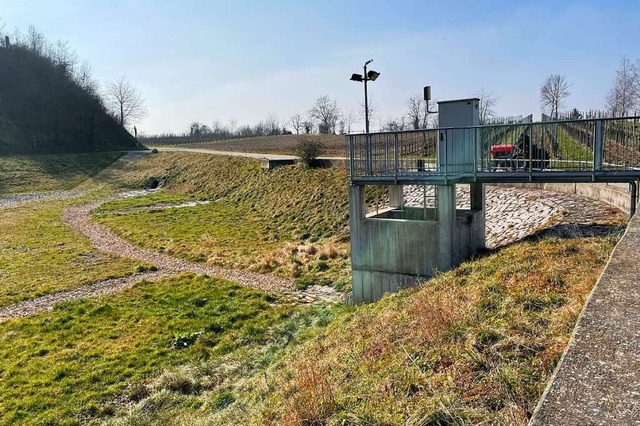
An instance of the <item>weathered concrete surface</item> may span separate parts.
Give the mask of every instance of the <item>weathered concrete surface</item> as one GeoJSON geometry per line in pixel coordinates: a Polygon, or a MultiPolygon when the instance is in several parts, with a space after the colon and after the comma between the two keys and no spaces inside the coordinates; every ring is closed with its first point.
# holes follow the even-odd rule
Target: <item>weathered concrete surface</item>
{"type": "MultiPolygon", "coordinates": [[[[390,209],[365,216],[364,186],[351,186],[349,192],[352,276],[352,303],[372,302],[382,297],[384,293],[397,291],[405,287],[419,283],[432,276],[438,271],[445,271],[467,259],[479,249],[484,247],[484,215],[483,211],[456,210],[455,186],[440,188],[437,221],[434,208],[429,209],[415,208],[405,206],[401,209],[390,209]],[[445,197],[448,201],[445,208],[445,197]]],[[[390,186],[389,197],[391,205],[401,204],[403,188],[399,186],[390,186]]]]}
{"type": "Polygon", "coordinates": [[[509,186],[534,189],[539,189],[564,193],[573,194],[595,200],[601,201],[616,207],[628,214],[630,213],[631,199],[631,195],[628,184],[618,183],[525,183],[523,184],[503,184],[499,186],[509,186]]]}
{"type": "Polygon", "coordinates": [[[625,235],[617,245],[606,268],[595,287],[577,323],[572,339],[534,413],[529,426],[604,425],[640,425],[640,267],[640,215],[636,215],[631,221],[625,235]]]}

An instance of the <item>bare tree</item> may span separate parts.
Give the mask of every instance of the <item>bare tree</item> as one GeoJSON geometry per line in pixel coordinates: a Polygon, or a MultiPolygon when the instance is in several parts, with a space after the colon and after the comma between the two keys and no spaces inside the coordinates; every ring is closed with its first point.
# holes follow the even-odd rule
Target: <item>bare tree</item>
{"type": "Polygon", "coordinates": [[[312,118],[305,120],[303,124],[304,130],[306,134],[311,134],[313,131],[314,126],[314,122],[312,118]]]}
{"type": "Polygon", "coordinates": [[[270,114],[265,121],[265,132],[269,135],[276,135],[280,134],[280,126],[279,119],[274,114],[270,114]]]}
{"type": "Polygon", "coordinates": [[[92,96],[98,96],[99,90],[99,85],[98,81],[93,78],[93,73],[91,65],[85,60],[78,69],[74,78],[77,84],[85,90],[92,96]]]}
{"type": "Polygon", "coordinates": [[[560,106],[561,107],[564,100],[566,98],[570,95],[569,89],[570,85],[564,75],[552,74],[546,80],[540,90],[541,107],[543,111],[549,111],[549,114],[552,118],[557,120],[560,106]]]}
{"type": "Polygon", "coordinates": [[[127,79],[124,75],[118,79],[106,85],[105,96],[113,111],[120,125],[124,127],[125,123],[130,122],[134,122],[142,118],[146,115],[146,109],[143,98],[127,79]]]}
{"type": "MultiPolygon", "coordinates": [[[[374,103],[371,96],[369,98],[367,103],[369,122],[371,123],[374,119],[376,116],[377,107],[374,103]]],[[[365,108],[365,104],[363,100],[359,102],[359,109],[360,117],[364,120],[366,119],[365,108]]]]}
{"type": "Polygon", "coordinates": [[[304,118],[301,114],[297,113],[290,117],[289,122],[292,126],[296,133],[296,134],[300,134],[300,131],[304,129],[304,118]]]}
{"type": "Polygon", "coordinates": [[[0,19],[0,47],[10,47],[9,37],[8,35],[5,31],[6,26],[4,22],[3,23],[1,17],[0,19]]]}
{"type": "Polygon", "coordinates": [[[319,133],[334,133],[337,122],[341,114],[335,99],[331,99],[327,94],[318,98],[310,110],[309,115],[318,121],[319,133]]]}
{"type": "Polygon", "coordinates": [[[407,102],[407,118],[411,126],[415,130],[420,129],[424,121],[423,117],[425,113],[425,100],[421,96],[417,95],[409,98],[407,102]]]}
{"type": "Polygon", "coordinates": [[[344,117],[345,129],[347,133],[351,133],[351,131],[352,127],[356,120],[356,115],[354,111],[350,110],[344,117]]]}
{"type": "Polygon", "coordinates": [[[606,100],[607,107],[614,117],[627,115],[631,111],[640,105],[640,64],[633,64],[629,58],[625,56],[621,58],[619,67],[616,71],[616,78],[613,86],[608,93],[606,100]]]}
{"type": "Polygon", "coordinates": [[[479,99],[479,118],[480,124],[486,124],[490,120],[495,117],[495,107],[497,103],[497,99],[492,92],[488,92],[483,89],[473,95],[479,99]]]}
{"type": "MultiPolygon", "coordinates": [[[[406,120],[404,116],[397,118],[388,118],[382,126],[382,131],[403,131],[407,129],[407,124],[406,120]]],[[[413,123],[410,124],[413,125],[413,123]]]]}
{"type": "Polygon", "coordinates": [[[38,54],[42,56],[47,46],[47,41],[45,37],[35,26],[32,25],[27,28],[27,42],[29,49],[38,54]]]}

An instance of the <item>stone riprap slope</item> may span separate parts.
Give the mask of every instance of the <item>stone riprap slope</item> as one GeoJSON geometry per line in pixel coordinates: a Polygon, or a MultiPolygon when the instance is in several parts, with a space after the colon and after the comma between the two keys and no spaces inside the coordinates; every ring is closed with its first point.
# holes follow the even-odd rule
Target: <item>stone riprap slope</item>
{"type": "MultiPolygon", "coordinates": [[[[607,223],[619,219],[623,213],[607,204],[570,194],[558,193],[549,191],[502,186],[486,186],[486,242],[487,248],[494,248],[515,242],[548,226],[560,224],[582,224],[607,223]]],[[[404,189],[405,205],[410,206],[423,206],[425,195],[421,186],[408,186],[404,189]]],[[[457,185],[457,209],[470,209],[469,185],[457,185]]],[[[426,187],[427,207],[433,207],[434,193],[433,187],[426,187]]]]}

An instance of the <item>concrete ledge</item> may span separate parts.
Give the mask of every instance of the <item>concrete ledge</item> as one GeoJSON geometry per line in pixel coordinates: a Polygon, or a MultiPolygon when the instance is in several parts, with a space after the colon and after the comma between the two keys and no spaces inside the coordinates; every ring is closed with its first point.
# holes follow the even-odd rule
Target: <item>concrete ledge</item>
{"type": "Polygon", "coordinates": [[[572,338],[535,410],[529,426],[589,425],[640,425],[640,269],[638,265],[640,261],[640,215],[636,215],[631,220],[625,234],[614,250],[606,267],[595,286],[577,322],[572,338]]]}
{"type": "Polygon", "coordinates": [[[272,159],[264,158],[260,160],[262,170],[263,169],[268,169],[270,170],[279,167],[296,164],[296,159],[272,159]]]}
{"type": "Polygon", "coordinates": [[[564,193],[575,194],[584,197],[604,202],[620,209],[628,214],[630,213],[631,199],[631,193],[628,188],[627,184],[612,184],[590,183],[514,183],[512,184],[495,184],[498,185],[503,185],[515,187],[540,189],[564,193]]]}
{"type": "MultiPolygon", "coordinates": [[[[284,166],[297,164],[299,161],[298,159],[294,159],[288,158],[284,159],[262,158],[260,160],[262,169],[272,169],[284,166]]],[[[346,159],[340,158],[333,158],[328,157],[324,158],[320,158],[315,161],[314,166],[322,168],[346,168],[348,163],[346,159]]]]}

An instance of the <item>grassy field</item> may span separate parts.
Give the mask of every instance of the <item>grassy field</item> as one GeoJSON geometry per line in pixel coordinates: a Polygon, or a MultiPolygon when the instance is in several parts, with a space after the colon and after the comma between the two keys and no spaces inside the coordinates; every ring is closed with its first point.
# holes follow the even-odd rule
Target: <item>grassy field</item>
{"type": "Polygon", "coordinates": [[[140,263],[99,252],[93,248],[85,238],[80,237],[62,222],[61,215],[62,209],[78,201],[53,201],[26,205],[8,209],[0,209],[0,293],[0,307],[23,300],[32,298],[57,291],[70,289],[99,280],[134,273],[140,263]]]}
{"type": "Polygon", "coordinates": [[[24,155],[0,156],[0,195],[7,194],[61,190],[71,189],[90,177],[95,175],[115,161],[121,156],[120,152],[104,153],[51,155],[34,155],[30,156],[24,155]]]}
{"type": "MultiPolygon", "coordinates": [[[[280,302],[276,297],[210,277],[187,274],[172,276],[154,283],[142,282],[121,293],[57,305],[53,311],[0,324],[0,424],[102,424],[123,425],[286,424],[525,424],[567,342],[578,315],[616,240],[612,237],[566,239],[549,238],[521,242],[483,256],[415,288],[362,307],[291,306],[280,302]]],[[[0,211],[0,225],[8,231],[0,235],[0,306],[110,276],[132,273],[140,264],[100,254],[61,223],[60,212],[65,206],[103,196],[119,188],[139,188],[152,177],[160,179],[163,190],[152,195],[110,202],[94,213],[96,219],[137,244],[199,262],[252,269],[296,278],[300,286],[319,282],[349,289],[347,210],[347,179],[344,170],[287,167],[266,172],[251,160],[184,153],[161,153],[133,162],[121,161],[85,180],[82,187],[90,192],[83,200],[39,202],[0,211]],[[166,206],[197,200],[210,203],[173,209],[166,206]]]]}
{"type": "Polygon", "coordinates": [[[163,153],[141,159],[136,168],[118,175],[122,184],[138,187],[151,176],[159,177],[166,192],[146,197],[109,202],[96,212],[95,219],[136,244],[194,261],[275,274],[296,279],[301,288],[311,284],[326,284],[346,289],[350,287],[349,276],[347,218],[347,178],[344,170],[332,169],[307,170],[296,167],[286,167],[273,170],[261,170],[257,162],[240,158],[229,158],[189,153],[163,153]],[[145,210],[139,207],[170,203],[177,204],[195,199],[205,199],[213,202],[208,204],[177,209],[150,208],[145,210]]]}
{"type": "Polygon", "coordinates": [[[295,148],[299,141],[304,140],[310,140],[322,142],[324,149],[322,156],[346,157],[346,148],[345,135],[304,135],[288,135],[266,136],[197,143],[184,145],[178,145],[191,148],[200,148],[225,151],[248,152],[271,154],[280,154],[295,155],[295,148]]]}
{"type": "MultiPolygon", "coordinates": [[[[322,308],[307,311],[293,306],[276,304],[274,297],[228,282],[194,275],[180,275],[155,283],[142,282],[119,294],[101,298],[59,304],[52,313],[0,323],[0,424],[84,424],[90,419],[103,419],[125,404],[143,398],[153,391],[156,405],[163,406],[160,394],[182,395],[171,400],[172,408],[187,412],[197,411],[204,403],[197,396],[214,387],[219,397],[205,404],[210,409],[232,403],[233,394],[224,391],[222,376],[249,374],[255,369],[270,363],[278,357],[284,342],[294,333],[318,323],[319,318],[331,318],[331,313],[322,308]],[[209,382],[196,382],[176,373],[153,374],[163,368],[188,362],[197,371],[214,375],[209,382]],[[221,360],[228,360],[225,371],[215,372],[221,360]]],[[[146,399],[149,408],[155,404],[146,399]]]]}
{"type": "MultiPolygon", "coordinates": [[[[615,238],[548,239],[522,242],[463,265],[417,288],[386,297],[380,302],[344,311],[331,325],[307,342],[293,347],[279,360],[222,387],[233,396],[223,409],[216,402],[222,388],[212,388],[193,397],[199,404],[197,409],[175,408],[185,396],[180,392],[153,391],[128,411],[120,411],[110,424],[134,424],[138,425],[173,424],[193,425],[208,424],[284,425],[317,424],[391,425],[496,424],[525,425],[566,345],[577,317],[615,242],[615,238]]],[[[211,383],[211,374],[196,371],[200,362],[190,362],[178,370],[195,383],[211,383]]]]}

